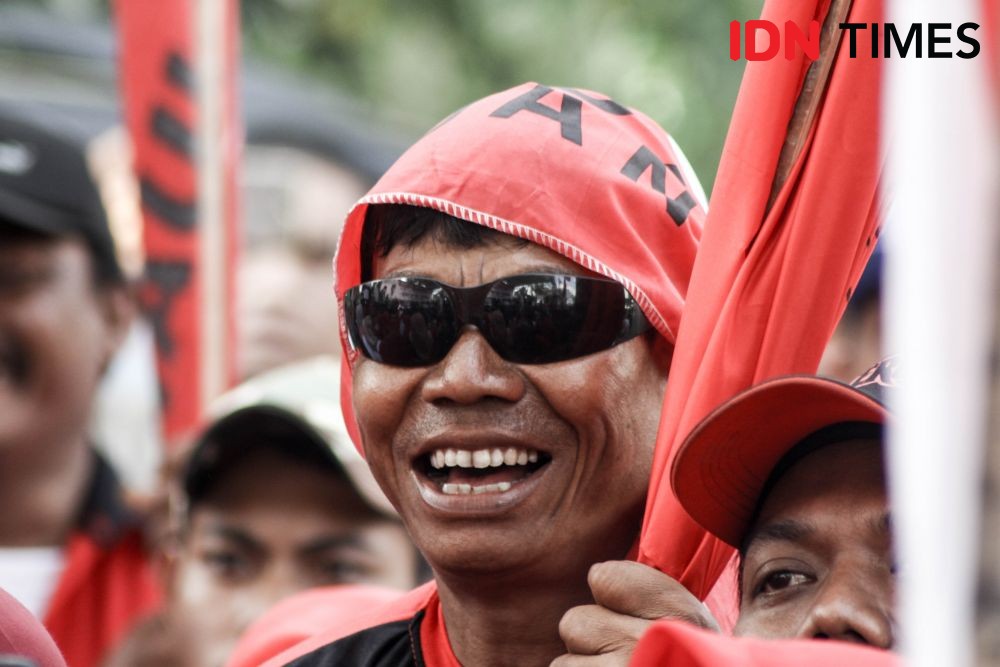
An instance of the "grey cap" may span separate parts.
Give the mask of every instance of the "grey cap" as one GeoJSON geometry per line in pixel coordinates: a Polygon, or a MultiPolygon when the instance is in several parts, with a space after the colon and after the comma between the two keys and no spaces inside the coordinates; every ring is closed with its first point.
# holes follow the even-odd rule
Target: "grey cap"
{"type": "Polygon", "coordinates": [[[248,428],[261,437],[273,437],[282,444],[288,443],[304,449],[315,458],[331,462],[344,471],[353,486],[371,508],[394,519],[398,516],[372,476],[367,464],[355,448],[346,431],[340,407],[340,362],[336,357],[323,356],[284,366],[251,379],[217,399],[210,408],[210,420],[206,429],[195,442],[184,471],[183,484],[190,501],[202,495],[220,471],[240,459],[240,438],[227,437],[228,433],[248,428]],[[293,428],[295,437],[284,437],[293,428]]]}

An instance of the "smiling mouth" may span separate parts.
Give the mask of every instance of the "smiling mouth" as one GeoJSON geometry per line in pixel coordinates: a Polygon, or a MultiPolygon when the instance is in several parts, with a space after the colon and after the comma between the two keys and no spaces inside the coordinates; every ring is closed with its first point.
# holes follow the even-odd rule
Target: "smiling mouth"
{"type": "Polygon", "coordinates": [[[440,493],[451,496],[505,493],[534,476],[553,460],[549,454],[532,449],[517,447],[507,447],[474,450],[454,448],[442,448],[434,450],[418,458],[415,464],[416,471],[438,489],[440,493]]]}

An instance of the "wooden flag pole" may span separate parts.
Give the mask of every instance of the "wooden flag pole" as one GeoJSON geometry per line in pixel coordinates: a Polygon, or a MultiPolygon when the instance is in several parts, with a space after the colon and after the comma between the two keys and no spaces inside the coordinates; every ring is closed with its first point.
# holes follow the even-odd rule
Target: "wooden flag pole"
{"type": "Polygon", "coordinates": [[[770,210],[781,189],[787,181],[793,167],[801,153],[820,106],[841,37],[840,23],[846,20],[853,0],[832,0],[821,29],[820,42],[820,57],[811,64],[807,72],[789,124],[787,135],[780,154],[773,184],[767,205],[767,212],[770,210]]]}

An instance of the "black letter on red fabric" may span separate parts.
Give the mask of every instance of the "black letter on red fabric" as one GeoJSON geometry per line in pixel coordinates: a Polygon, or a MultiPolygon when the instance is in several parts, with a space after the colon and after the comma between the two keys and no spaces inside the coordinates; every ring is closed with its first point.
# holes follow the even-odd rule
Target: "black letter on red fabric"
{"type": "Polygon", "coordinates": [[[646,146],[641,146],[622,169],[621,173],[630,179],[637,182],[640,177],[651,166],[651,184],[655,190],[665,195],[666,201],[666,210],[678,227],[686,221],[690,211],[698,204],[686,189],[676,200],[666,196],[665,177],[666,169],[669,168],[679,181],[685,184],[680,171],[675,164],[666,164],[646,146]]]}
{"type": "Polygon", "coordinates": [[[562,101],[561,110],[557,111],[540,103],[539,100],[554,91],[554,89],[538,84],[535,88],[505,104],[491,114],[491,117],[508,118],[521,111],[529,111],[560,122],[562,137],[578,145],[582,145],[582,137],[581,114],[582,103],[580,99],[564,93],[562,101]]]}
{"type": "Polygon", "coordinates": [[[174,298],[187,289],[192,273],[190,265],[185,261],[149,260],[146,266],[146,283],[139,291],[140,299],[150,320],[158,348],[162,351],[164,358],[170,359],[174,351],[175,344],[168,322],[174,298]]]}

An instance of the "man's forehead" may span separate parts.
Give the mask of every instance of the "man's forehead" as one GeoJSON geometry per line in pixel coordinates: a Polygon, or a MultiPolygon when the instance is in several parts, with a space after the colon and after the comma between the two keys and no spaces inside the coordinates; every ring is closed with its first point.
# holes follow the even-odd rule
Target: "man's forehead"
{"type": "MultiPolygon", "coordinates": [[[[774,479],[769,480],[759,499],[754,525],[747,536],[752,537],[768,526],[776,525],[775,536],[797,530],[803,532],[812,525],[812,517],[821,515],[830,507],[851,508],[856,502],[858,510],[875,503],[887,508],[887,501],[881,443],[878,439],[852,439],[828,444],[806,454],[786,468],[774,479]]],[[[880,510],[880,516],[887,512],[880,510]]]]}
{"type": "Polygon", "coordinates": [[[529,273],[558,273],[578,275],[596,275],[569,259],[545,247],[511,236],[494,237],[484,244],[469,248],[457,247],[433,235],[408,246],[397,245],[383,258],[376,258],[373,266],[375,278],[406,276],[427,277],[458,286],[471,286],[510,275],[529,273]]]}

